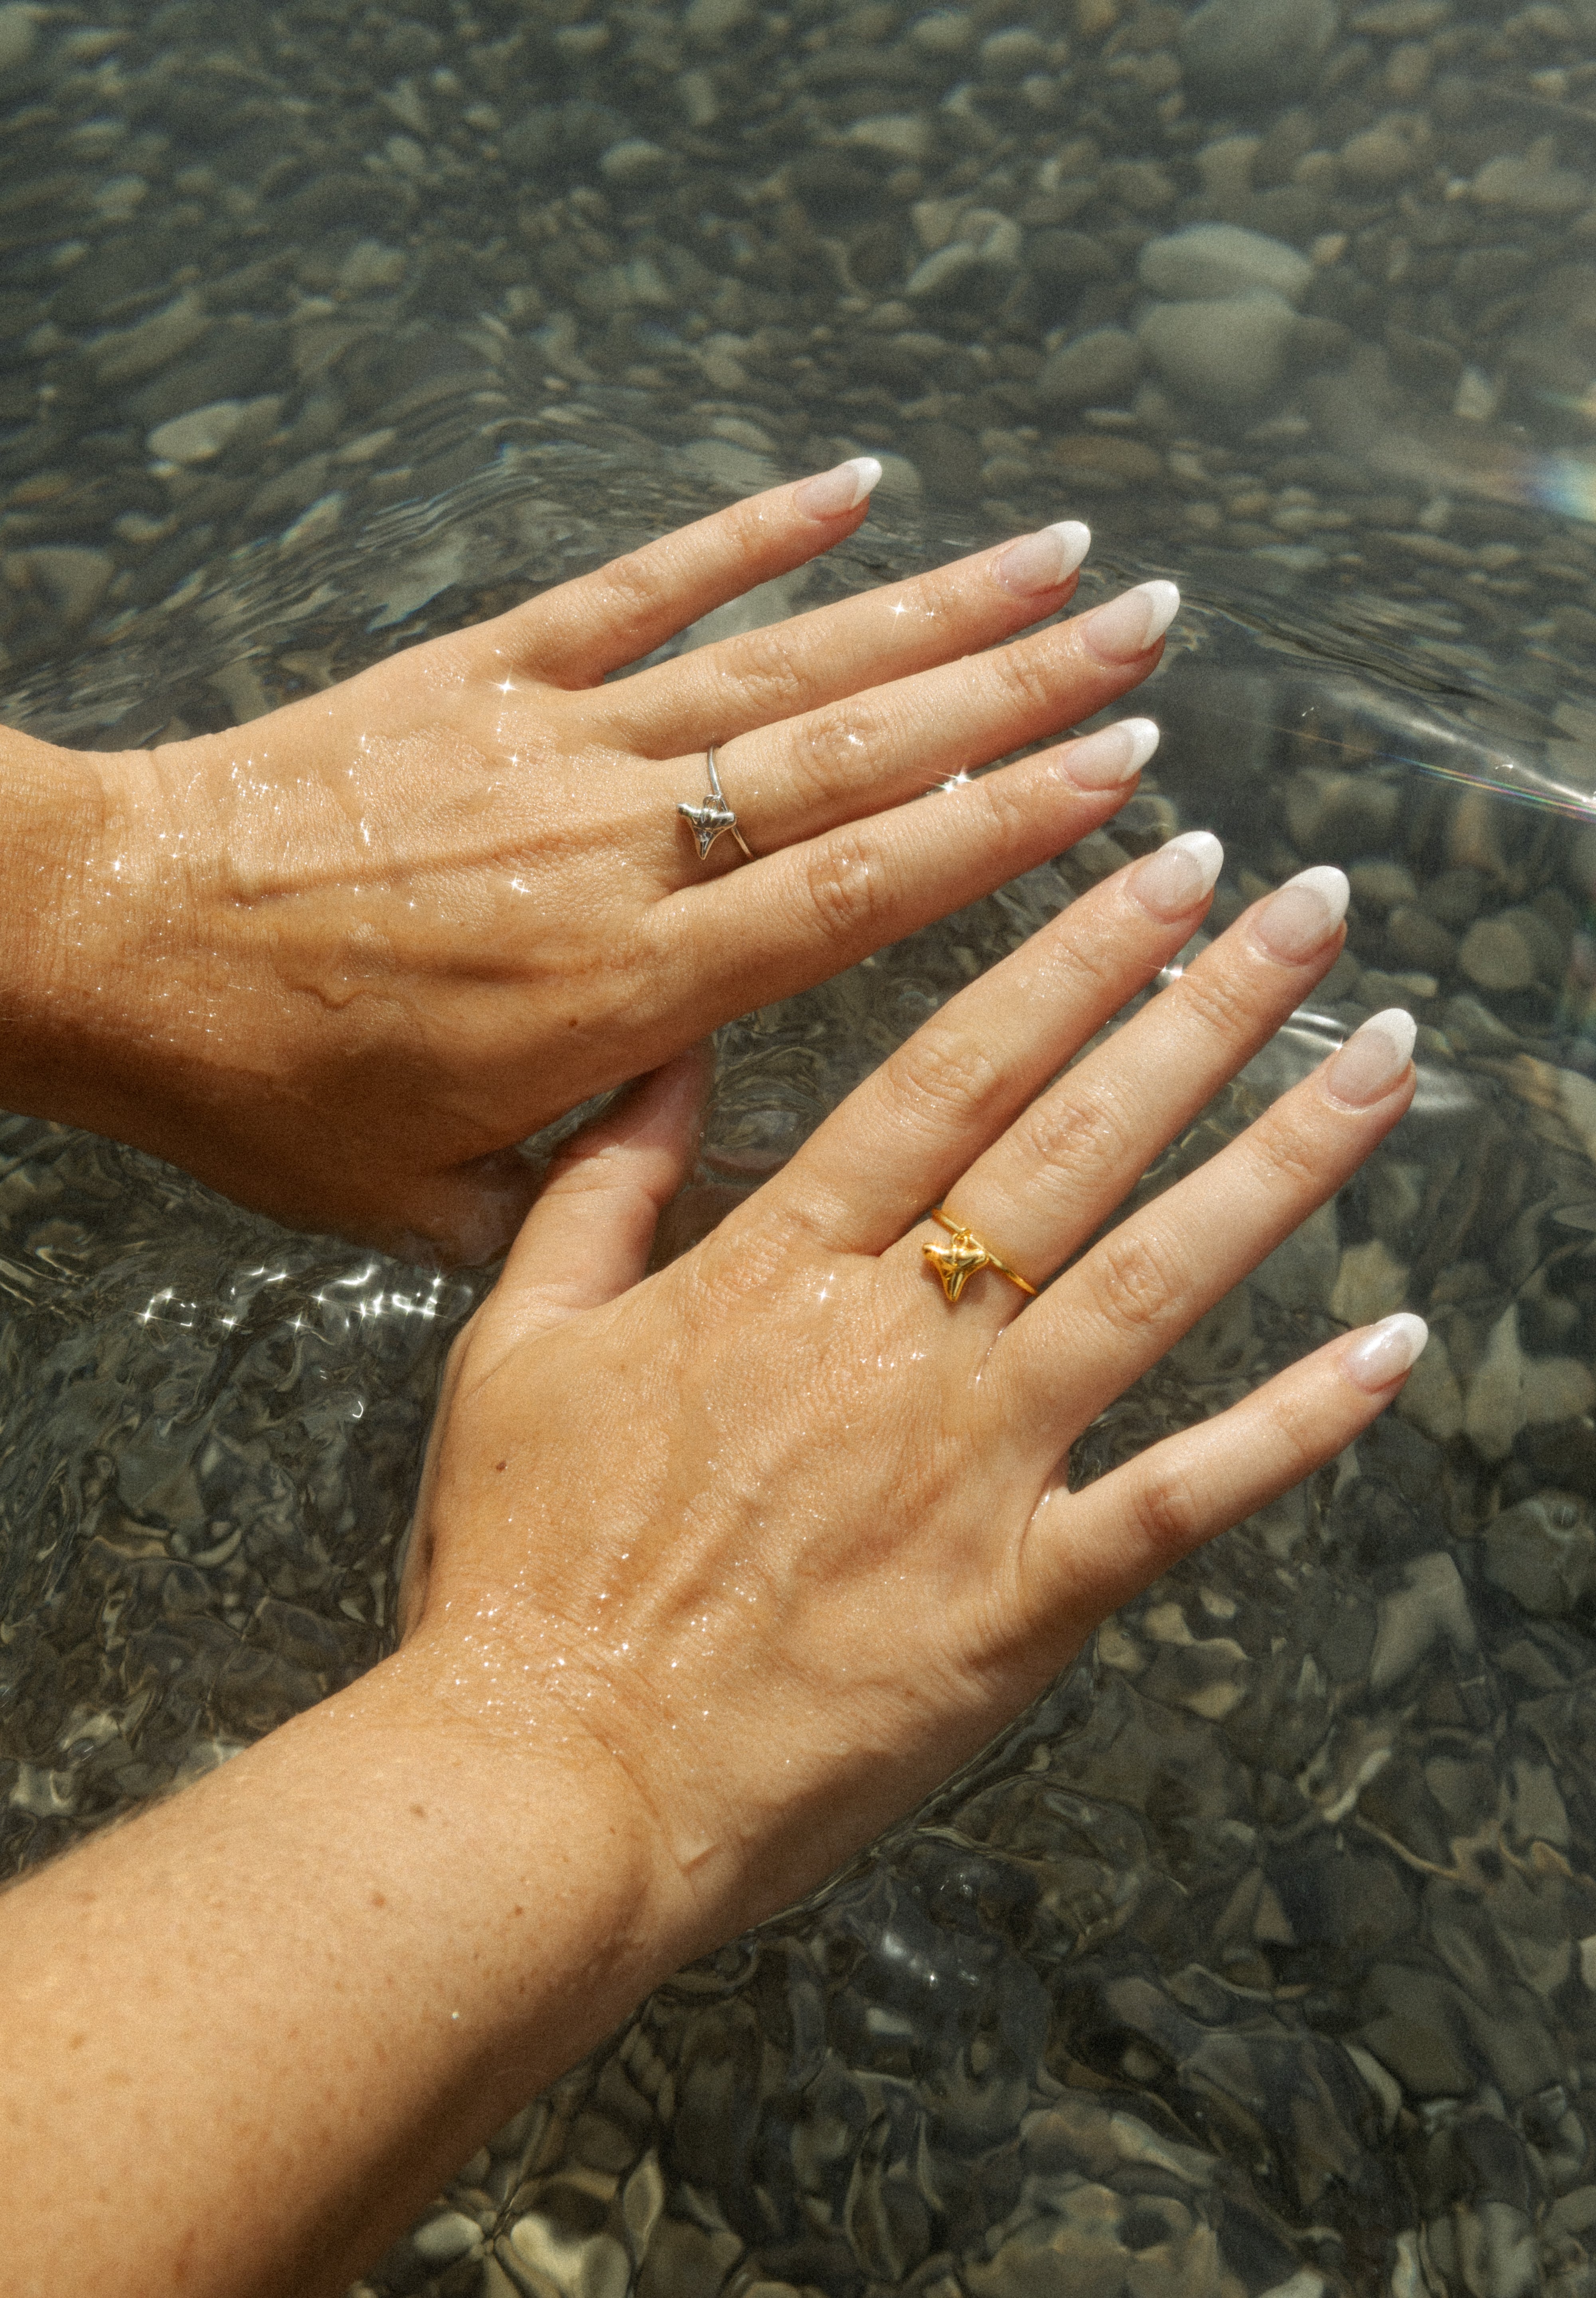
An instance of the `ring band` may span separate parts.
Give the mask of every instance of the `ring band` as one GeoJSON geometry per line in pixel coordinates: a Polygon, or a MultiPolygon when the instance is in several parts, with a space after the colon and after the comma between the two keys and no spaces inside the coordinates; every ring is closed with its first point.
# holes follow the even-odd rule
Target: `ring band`
{"type": "Polygon", "coordinates": [[[708,789],[701,806],[680,801],[675,809],[689,823],[694,832],[700,861],[707,859],[716,839],[728,831],[745,858],[751,860],[756,858],[739,829],[734,813],[727,803],[718,775],[713,743],[707,752],[708,789]]]}
{"type": "Polygon", "coordinates": [[[929,1244],[922,1247],[924,1257],[937,1273],[948,1302],[956,1304],[970,1277],[984,1268],[991,1268],[1030,1298],[1038,1297],[1038,1288],[991,1252],[966,1226],[939,1206],[929,1216],[952,1235],[953,1245],[946,1248],[929,1244]]]}

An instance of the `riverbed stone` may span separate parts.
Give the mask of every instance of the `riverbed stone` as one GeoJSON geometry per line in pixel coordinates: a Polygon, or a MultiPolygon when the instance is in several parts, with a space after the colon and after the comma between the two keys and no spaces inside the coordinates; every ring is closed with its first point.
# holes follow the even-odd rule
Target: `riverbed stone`
{"type": "Polygon", "coordinates": [[[1180,53],[1187,81],[1201,96],[1245,102],[1280,101],[1302,92],[1338,29],[1336,0],[1208,0],[1187,19],[1180,35],[1180,53]]]}
{"type": "Polygon", "coordinates": [[[0,72],[17,71],[29,62],[37,45],[39,21],[45,12],[43,8],[29,4],[0,5],[0,72]]]}
{"type": "Polygon", "coordinates": [[[1263,292],[1297,303],[1311,280],[1313,267],[1311,260],[1283,241],[1226,222],[1199,222],[1178,232],[1151,241],[1142,249],[1137,271],[1143,285],[1153,294],[1171,301],[1203,301],[1263,292]]]}
{"type": "Polygon", "coordinates": [[[1290,303],[1277,293],[1261,293],[1241,298],[1157,304],[1143,319],[1137,331],[1138,344],[1172,389],[1211,408],[1239,415],[1253,410],[1271,393],[1282,376],[1297,318],[1290,303]]]}
{"type": "Polygon", "coordinates": [[[1142,371],[1141,350],[1136,337],[1122,328],[1106,327],[1093,330],[1051,352],[1034,386],[1041,404],[1076,407],[1093,405],[1110,406],[1121,402],[1134,387],[1142,371]]]}
{"type": "Polygon", "coordinates": [[[1509,991],[1527,988],[1535,978],[1534,956],[1526,935],[1515,922],[1497,915],[1478,919],[1465,935],[1458,953],[1458,964],[1468,979],[1481,988],[1492,991],[1509,991]]]}

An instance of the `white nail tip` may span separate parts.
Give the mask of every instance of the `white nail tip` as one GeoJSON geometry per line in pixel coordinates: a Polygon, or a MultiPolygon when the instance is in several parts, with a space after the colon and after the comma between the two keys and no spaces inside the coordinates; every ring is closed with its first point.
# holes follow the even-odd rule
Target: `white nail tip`
{"type": "Polygon", "coordinates": [[[1144,718],[1129,718],[1118,723],[1117,731],[1128,739],[1131,747],[1127,773],[1139,771],[1154,755],[1162,738],[1160,727],[1153,721],[1144,718]]]}
{"type": "Polygon", "coordinates": [[[1394,1059],[1401,1063],[1410,1058],[1416,1043],[1418,1024],[1414,1016],[1403,1007],[1381,1010],[1360,1025],[1355,1035],[1360,1037],[1377,1034],[1385,1037],[1391,1045],[1394,1059]]]}
{"type": "Polygon", "coordinates": [[[877,459],[871,457],[851,458],[841,467],[852,472],[856,476],[856,490],[854,500],[856,505],[873,492],[882,477],[882,466],[877,459]]]}
{"type": "Polygon", "coordinates": [[[1179,609],[1181,602],[1179,591],[1174,582],[1157,578],[1134,587],[1137,594],[1148,600],[1149,622],[1144,645],[1150,647],[1167,631],[1179,609]]]}
{"type": "Polygon", "coordinates": [[[1205,831],[1195,831],[1178,834],[1167,841],[1162,851],[1178,851],[1188,855],[1197,864],[1202,873],[1202,890],[1208,891],[1217,881],[1223,864],[1224,851],[1221,842],[1216,835],[1205,831]]]}
{"type": "Polygon", "coordinates": [[[1056,537],[1063,553],[1063,568],[1060,580],[1075,571],[1084,561],[1091,547],[1092,536],[1089,527],[1078,520],[1053,523],[1046,531],[1056,537]]]}
{"type": "Polygon", "coordinates": [[[1287,886],[1302,888],[1317,893],[1325,903],[1330,913],[1328,926],[1338,925],[1344,917],[1350,897],[1350,886],[1346,874],[1334,865],[1319,865],[1300,872],[1286,882],[1287,886]]]}
{"type": "Polygon", "coordinates": [[[1428,1327],[1421,1317],[1410,1312],[1398,1312],[1381,1320],[1358,1339],[1343,1358],[1343,1368],[1354,1384],[1371,1393],[1384,1387],[1410,1371],[1428,1342],[1428,1327]]]}

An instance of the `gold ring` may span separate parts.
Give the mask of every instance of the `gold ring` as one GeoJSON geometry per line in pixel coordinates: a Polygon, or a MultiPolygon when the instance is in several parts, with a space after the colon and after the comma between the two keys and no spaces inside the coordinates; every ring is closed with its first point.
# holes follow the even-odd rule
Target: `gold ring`
{"type": "Polygon", "coordinates": [[[922,1247],[923,1255],[937,1273],[948,1302],[956,1304],[970,1277],[984,1268],[991,1268],[1032,1299],[1038,1290],[992,1252],[965,1225],[938,1206],[929,1216],[952,1235],[954,1244],[946,1248],[929,1244],[922,1247]]]}

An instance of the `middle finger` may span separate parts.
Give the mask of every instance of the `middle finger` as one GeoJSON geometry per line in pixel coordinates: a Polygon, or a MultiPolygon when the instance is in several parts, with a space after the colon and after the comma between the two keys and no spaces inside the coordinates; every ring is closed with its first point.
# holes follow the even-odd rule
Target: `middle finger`
{"type": "MultiPolygon", "coordinates": [[[[716,746],[720,778],[739,827],[756,855],[767,855],[910,798],[1093,715],[1148,674],[1180,599],[1174,583],[1159,580],[1137,586],[1085,616],[1003,647],[896,681],[716,746]]],[[[662,794],[690,778],[690,761],[678,758],[659,769],[662,794]]],[[[676,840],[676,857],[683,882],[698,880],[686,841],[676,840]]]]}
{"type": "MultiPolygon", "coordinates": [[[[1107,1218],[1157,1154],[1256,1054],[1324,975],[1340,951],[1349,888],[1344,872],[1328,866],[1309,869],[1249,910],[1166,989],[1038,1099],[947,1192],[947,1209],[1035,1284],[1053,1274],[1107,1218]]],[[[1181,872],[1195,877],[1201,865],[1195,854],[1174,841],[1143,867],[1169,873],[1171,895],[1181,872]]],[[[993,1317],[1006,1320],[1020,1302],[1013,1288],[992,1281],[981,1286],[981,1304],[993,1317]]]]}
{"type": "Polygon", "coordinates": [[[702,739],[730,741],[736,734],[877,685],[992,645],[1057,611],[1070,598],[1092,536],[1079,522],[1063,522],[947,566],[691,650],[616,684],[608,691],[621,738],[645,754],[661,755],[697,747],[702,739]]]}

